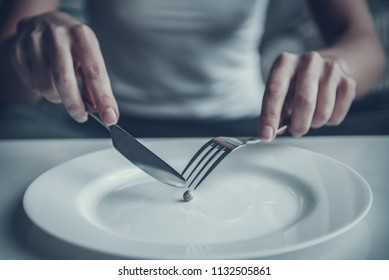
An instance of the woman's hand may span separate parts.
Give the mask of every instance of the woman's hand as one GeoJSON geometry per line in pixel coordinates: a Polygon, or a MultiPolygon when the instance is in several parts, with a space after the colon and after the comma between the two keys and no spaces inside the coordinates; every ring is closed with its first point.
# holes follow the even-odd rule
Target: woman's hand
{"type": "Polygon", "coordinates": [[[87,114],[83,100],[84,97],[91,103],[100,114],[103,121],[107,124],[115,124],[118,119],[118,107],[112,92],[109,78],[96,36],[90,28],[66,14],[57,11],[53,11],[23,20],[19,23],[13,44],[10,50],[10,54],[13,65],[23,82],[37,93],[53,103],[63,103],[70,115],[78,122],[83,122],[87,120],[87,114]],[[77,77],[81,79],[83,84],[83,97],[78,86],[77,77]]]}
{"type": "Polygon", "coordinates": [[[270,141],[276,137],[275,132],[280,124],[286,117],[290,117],[291,121],[289,130],[293,136],[302,136],[307,133],[310,128],[317,128],[327,125],[337,125],[341,123],[345,117],[352,103],[356,96],[356,83],[348,74],[347,66],[345,62],[321,56],[320,52],[310,52],[300,55],[285,53],[281,54],[274,63],[267,81],[259,124],[259,135],[262,139],[270,141]]]}
{"type": "Polygon", "coordinates": [[[291,116],[290,132],[296,136],[301,136],[307,133],[310,127],[316,128],[326,125],[337,125],[343,121],[353,100],[368,93],[380,76],[384,68],[385,62],[385,55],[379,39],[375,31],[374,23],[366,0],[307,0],[309,5],[326,43],[326,48],[316,52],[310,52],[300,55],[284,53],[280,55],[273,65],[266,87],[259,124],[259,134],[263,139],[272,140],[275,136],[275,131],[284,117],[291,116]]]}

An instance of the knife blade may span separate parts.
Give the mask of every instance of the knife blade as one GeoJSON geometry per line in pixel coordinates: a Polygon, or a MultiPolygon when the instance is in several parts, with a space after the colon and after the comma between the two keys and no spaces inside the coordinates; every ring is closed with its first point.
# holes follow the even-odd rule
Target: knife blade
{"type": "Polygon", "coordinates": [[[114,125],[108,126],[103,123],[98,116],[96,116],[93,112],[89,111],[89,115],[109,130],[114,148],[127,159],[136,166],[155,179],[168,185],[176,187],[185,187],[186,183],[185,179],[172,167],[158,156],[146,147],[131,135],[118,125],[114,125]]]}

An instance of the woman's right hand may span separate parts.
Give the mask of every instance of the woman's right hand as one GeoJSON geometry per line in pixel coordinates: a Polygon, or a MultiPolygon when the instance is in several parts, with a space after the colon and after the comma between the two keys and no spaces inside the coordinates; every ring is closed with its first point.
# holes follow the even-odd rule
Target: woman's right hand
{"type": "Polygon", "coordinates": [[[79,122],[85,122],[88,116],[84,106],[83,98],[87,99],[97,111],[104,122],[108,125],[116,123],[119,115],[117,103],[113,95],[109,79],[98,41],[93,31],[87,26],[66,14],[56,11],[53,11],[25,19],[19,22],[13,45],[10,50],[10,54],[13,65],[23,82],[30,88],[51,102],[56,103],[63,103],[70,116],[79,122]],[[81,94],[78,85],[77,78],[82,79],[83,93],[81,94]]]}

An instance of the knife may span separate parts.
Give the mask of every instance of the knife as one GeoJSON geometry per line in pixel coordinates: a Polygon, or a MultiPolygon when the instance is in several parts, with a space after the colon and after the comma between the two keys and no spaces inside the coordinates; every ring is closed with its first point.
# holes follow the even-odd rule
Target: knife
{"type": "Polygon", "coordinates": [[[114,148],[127,159],[150,176],[168,185],[176,187],[185,187],[186,183],[185,179],[171,166],[142,144],[131,135],[118,125],[114,125],[108,126],[103,122],[100,119],[94,112],[88,110],[89,115],[109,130],[114,148]]]}

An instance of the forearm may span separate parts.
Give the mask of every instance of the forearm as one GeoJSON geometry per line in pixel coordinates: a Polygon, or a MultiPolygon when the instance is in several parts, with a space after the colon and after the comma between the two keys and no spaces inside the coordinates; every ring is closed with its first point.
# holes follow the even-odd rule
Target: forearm
{"type": "Polygon", "coordinates": [[[323,37],[327,43],[328,47],[319,51],[324,56],[331,57],[343,64],[344,71],[357,82],[357,97],[364,95],[372,88],[382,72],[385,62],[385,56],[381,44],[375,31],[374,23],[369,10],[366,0],[307,0],[313,15],[322,33],[323,37]]]}
{"type": "Polygon", "coordinates": [[[384,68],[385,62],[385,55],[379,40],[374,32],[368,31],[370,32],[350,32],[343,35],[340,39],[330,46],[318,51],[322,56],[332,58],[338,61],[343,70],[351,77],[355,80],[357,85],[356,92],[357,97],[360,97],[366,94],[374,85],[379,78],[384,68]]]}

